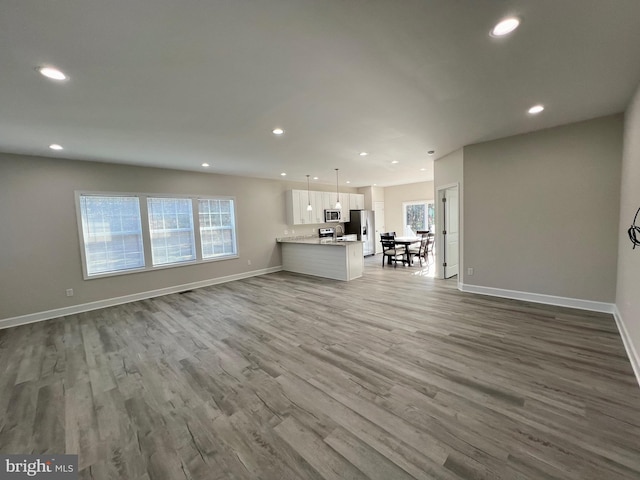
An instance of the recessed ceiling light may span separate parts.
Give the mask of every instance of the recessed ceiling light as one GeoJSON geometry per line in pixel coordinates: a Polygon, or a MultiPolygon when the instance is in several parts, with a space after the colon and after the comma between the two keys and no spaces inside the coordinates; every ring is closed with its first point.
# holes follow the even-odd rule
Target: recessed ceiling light
{"type": "Polygon", "coordinates": [[[426,171],[426,168],[420,168],[420,171],[426,171]]]}
{"type": "Polygon", "coordinates": [[[207,163],[202,163],[202,167],[208,167],[211,166],[207,163]]]}
{"type": "Polygon", "coordinates": [[[393,164],[396,164],[400,162],[398,160],[394,160],[390,162],[393,164]]]}
{"type": "Polygon", "coordinates": [[[285,173],[287,172],[283,172],[279,175],[284,176],[288,175],[285,173]]]}
{"type": "Polygon", "coordinates": [[[273,129],[272,133],[276,135],[282,135],[284,132],[285,131],[281,128],[277,128],[273,129]]]}
{"type": "Polygon", "coordinates": [[[430,150],[426,153],[429,155],[431,155],[435,154],[435,150],[430,150]]]}
{"type": "Polygon", "coordinates": [[[374,183],[373,186],[377,186],[377,183],[374,183]]]}
{"type": "Polygon", "coordinates": [[[361,152],[358,154],[361,156],[367,156],[368,154],[368,152],[363,152],[365,151],[361,152]]]}
{"type": "Polygon", "coordinates": [[[543,111],[544,110],[544,106],[542,105],[536,105],[532,107],[528,110],[529,115],[530,114],[537,114],[543,111]]]}
{"type": "Polygon", "coordinates": [[[63,150],[63,147],[61,145],[57,144],[53,144],[49,145],[49,148],[53,150],[63,150]]]}
{"type": "Polygon", "coordinates": [[[48,78],[60,81],[65,80],[68,78],[63,72],[55,68],[51,67],[38,67],[37,70],[44,76],[48,78]]]}
{"type": "Polygon", "coordinates": [[[352,183],[348,180],[347,179],[346,184],[349,184],[352,183]]]}
{"type": "Polygon", "coordinates": [[[508,34],[515,30],[519,26],[520,22],[519,18],[514,17],[510,17],[501,21],[493,28],[491,32],[491,36],[500,37],[508,34]]]}
{"type": "Polygon", "coordinates": [[[320,178],[316,176],[312,178],[314,179],[312,180],[317,180],[320,178]]]}

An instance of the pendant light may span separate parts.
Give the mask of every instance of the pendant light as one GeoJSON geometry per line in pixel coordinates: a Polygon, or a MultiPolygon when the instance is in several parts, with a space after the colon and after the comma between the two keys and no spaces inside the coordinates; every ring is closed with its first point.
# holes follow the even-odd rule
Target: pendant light
{"type": "Polygon", "coordinates": [[[306,175],[307,179],[308,187],[308,200],[307,211],[310,212],[313,210],[312,206],[310,202],[310,190],[309,181],[310,175],[306,175]]]}
{"type": "Polygon", "coordinates": [[[338,176],[338,168],[335,169],[336,173],[336,185],[337,201],[335,205],[336,210],[337,209],[341,209],[341,204],[339,198],[338,176]]]}

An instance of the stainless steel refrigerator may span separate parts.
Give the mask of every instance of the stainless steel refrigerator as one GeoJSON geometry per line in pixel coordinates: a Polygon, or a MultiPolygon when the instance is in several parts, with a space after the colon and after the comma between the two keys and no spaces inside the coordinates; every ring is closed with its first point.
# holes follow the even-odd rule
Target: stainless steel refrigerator
{"type": "Polygon", "coordinates": [[[345,234],[356,234],[358,240],[363,242],[363,255],[366,256],[375,254],[375,233],[374,216],[372,211],[364,210],[350,210],[350,222],[345,223],[345,234]]]}

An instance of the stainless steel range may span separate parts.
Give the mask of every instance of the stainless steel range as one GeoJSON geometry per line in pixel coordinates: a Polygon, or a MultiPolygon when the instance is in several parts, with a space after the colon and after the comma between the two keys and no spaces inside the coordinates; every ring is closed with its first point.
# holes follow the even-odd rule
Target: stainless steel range
{"type": "Polygon", "coordinates": [[[328,237],[334,238],[335,236],[335,228],[320,228],[319,231],[319,237],[322,238],[330,238],[328,237]]]}

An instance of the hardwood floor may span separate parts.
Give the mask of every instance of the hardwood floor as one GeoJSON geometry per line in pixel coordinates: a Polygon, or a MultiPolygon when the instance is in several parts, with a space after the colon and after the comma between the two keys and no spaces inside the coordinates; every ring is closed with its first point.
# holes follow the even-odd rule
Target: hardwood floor
{"type": "Polygon", "coordinates": [[[418,267],[381,268],[378,257],[367,260],[364,278],[346,283],[283,272],[0,331],[0,453],[79,453],[80,478],[87,479],[449,479],[640,479],[640,391],[611,316],[461,293],[454,282],[427,278],[418,267]]]}

